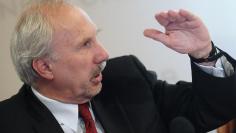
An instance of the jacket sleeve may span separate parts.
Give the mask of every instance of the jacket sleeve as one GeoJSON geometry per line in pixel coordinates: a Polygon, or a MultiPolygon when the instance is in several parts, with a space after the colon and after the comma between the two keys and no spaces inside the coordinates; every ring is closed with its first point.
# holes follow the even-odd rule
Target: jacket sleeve
{"type": "MultiPolygon", "coordinates": [[[[221,78],[215,77],[206,73],[199,68],[195,63],[191,62],[192,74],[192,83],[188,82],[180,81],[175,84],[168,84],[166,81],[158,80],[154,74],[147,71],[140,61],[134,57],[134,61],[143,73],[150,85],[152,89],[154,99],[159,110],[161,116],[165,123],[169,124],[171,120],[179,116],[183,116],[189,119],[192,123],[197,131],[198,132],[205,132],[214,129],[232,119],[236,116],[236,77],[235,73],[230,76],[225,78],[221,78]]],[[[234,59],[230,57],[227,53],[223,52],[224,55],[231,64],[235,68],[236,63],[234,59]]]]}

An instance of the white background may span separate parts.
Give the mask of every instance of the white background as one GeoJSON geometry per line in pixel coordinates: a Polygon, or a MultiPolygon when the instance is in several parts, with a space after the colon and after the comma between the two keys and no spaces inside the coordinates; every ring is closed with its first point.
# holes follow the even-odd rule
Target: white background
{"type": "MultiPolygon", "coordinates": [[[[104,46],[109,52],[111,57],[129,54],[134,54],[143,62],[148,69],[151,69],[157,72],[159,78],[169,81],[170,83],[174,83],[179,80],[184,80],[191,81],[191,74],[188,56],[179,54],[168,49],[161,44],[152,40],[148,39],[143,36],[143,29],[152,27],[162,29],[160,25],[155,22],[154,15],[157,12],[164,11],[170,9],[177,10],[181,8],[186,9],[201,17],[208,28],[212,38],[216,45],[229,53],[234,57],[236,57],[236,47],[234,44],[234,40],[236,33],[236,18],[234,14],[236,11],[235,2],[231,0],[218,1],[214,0],[71,0],[76,4],[83,8],[87,12],[102,31],[99,35],[100,42],[103,42],[104,46]]],[[[16,93],[22,84],[19,80],[11,63],[9,51],[9,40],[16,20],[16,16],[18,15],[26,0],[0,0],[0,60],[1,64],[0,68],[0,82],[1,86],[0,93],[0,101],[16,93]]]]}

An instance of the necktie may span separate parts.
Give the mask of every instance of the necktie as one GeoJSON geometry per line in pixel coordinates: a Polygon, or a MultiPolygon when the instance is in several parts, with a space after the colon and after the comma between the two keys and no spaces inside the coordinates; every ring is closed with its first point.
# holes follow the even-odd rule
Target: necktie
{"type": "Polygon", "coordinates": [[[89,110],[88,103],[83,103],[85,104],[79,104],[79,114],[83,120],[85,125],[86,131],[86,133],[97,133],[96,126],[95,128],[95,123],[93,119],[89,110]]]}

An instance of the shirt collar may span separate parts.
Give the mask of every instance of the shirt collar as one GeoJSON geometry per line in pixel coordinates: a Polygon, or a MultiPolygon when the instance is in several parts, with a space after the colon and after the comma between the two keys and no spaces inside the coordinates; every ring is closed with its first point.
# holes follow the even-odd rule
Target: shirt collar
{"type": "Polygon", "coordinates": [[[36,90],[32,87],[31,87],[33,92],[40,101],[50,110],[60,125],[64,125],[63,124],[69,127],[75,131],[77,131],[78,121],[78,106],[77,104],[73,104],[63,103],[59,101],[54,100],[44,96],[41,94],[36,90]]]}

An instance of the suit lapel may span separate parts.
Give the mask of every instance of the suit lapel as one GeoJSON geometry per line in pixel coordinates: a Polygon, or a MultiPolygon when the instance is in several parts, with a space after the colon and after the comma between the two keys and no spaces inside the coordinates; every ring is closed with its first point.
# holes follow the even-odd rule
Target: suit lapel
{"type": "Polygon", "coordinates": [[[103,102],[98,98],[100,97],[94,97],[96,98],[92,100],[93,109],[96,116],[102,125],[105,131],[105,133],[134,133],[134,132],[128,119],[126,116],[126,114],[123,110],[123,108],[119,102],[118,104],[118,100],[115,100],[115,104],[107,104],[103,102]]]}
{"type": "Polygon", "coordinates": [[[34,129],[36,133],[64,133],[64,132],[61,128],[59,124],[56,125],[58,126],[53,125],[53,123],[45,122],[40,122],[42,123],[37,123],[33,124],[33,129],[34,129]]]}
{"type": "Polygon", "coordinates": [[[32,119],[32,125],[34,130],[38,133],[63,133],[63,131],[61,127],[51,112],[49,111],[47,107],[40,102],[33,93],[30,87],[31,86],[24,85],[20,93],[23,94],[26,105],[26,109],[28,113],[32,119]]]}

